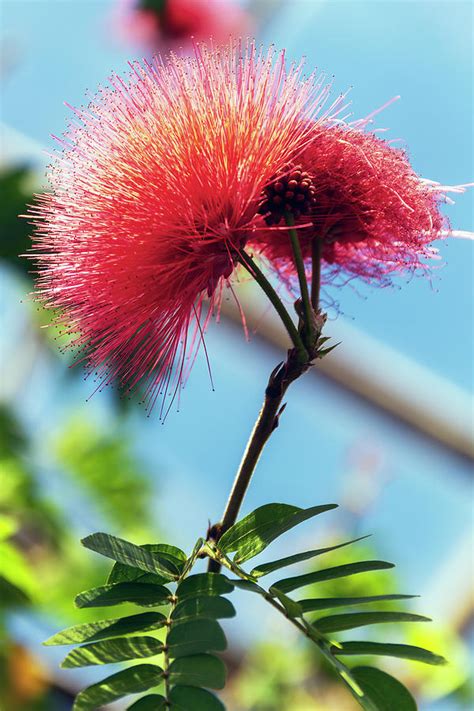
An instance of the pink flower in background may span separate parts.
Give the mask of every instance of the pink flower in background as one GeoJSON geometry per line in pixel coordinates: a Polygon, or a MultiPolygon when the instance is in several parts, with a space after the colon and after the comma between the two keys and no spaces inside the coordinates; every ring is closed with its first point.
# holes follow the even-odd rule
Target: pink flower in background
{"type": "MultiPolygon", "coordinates": [[[[40,196],[29,212],[36,226],[31,257],[37,264],[37,297],[45,306],[60,310],[60,321],[82,360],[104,385],[117,380],[126,391],[143,385],[147,402],[151,407],[160,393],[175,392],[185,378],[207,322],[220,301],[222,290],[234,271],[239,252],[261,218],[256,214],[260,195],[273,174],[306,146],[316,115],[330,94],[322,76],[302,77],[303,64],[287,66],[282,52],[275,63],[274,51],[258,51],[252,42],[243,47],[233,44],[213,50],[197,44],[193,58],[171,57],[166,64],[158,56],[152,64],[133,63],[127,80],[113,75],[108,88],[101,89],[86,109],[78,109],[50,174],[51,192],[40,196]],[[202,325],[198,323],[206,301],[209,306],[202,325]]],[[[320,119],[340,106],[339,97],[320,119]]]]}
{"type": "Polygon", "coordinates": [[[253,22],[251,16],[235,0],[119,0],[115,24],[122,38],[146,47],[152,51],[159,49],[178,48],[182,45],[188,45],[191,38],[207,40],[211,39],[217,43],[223,43],[228,41],[230,37],[246,36],[253,33],[253,22]]]}
{"type": "Polygon", "coordinates": [[[251,245],[268,259],[282,277],[292,279],[295,274],[291,247],[285,231],[271,226],[280,223],[286,210],[293,213],[297,224],[304,226],[299,231],[304,257],[310,260],[312,239],[322,240],[323,282],[342,283],[353,275],[378,284],[389,283],[391,275],[428,269],[426,261],[437,257],[437,250],[430,245],[434,240],[451,235],[447,219],[440,213],[440,203],[446,202],[446,192],[462,192],[465,186],[445,187],[420,178],[411,167],[406,153],[365,129],[368,121],[363,120],[350,125],[330,121],[315,127],[312,141],[298,159],[298,165],[288,167],[300,181],[303,170],[303,185],[311,191],[311,204],[305,202],[303,192],[294,180],[290,182],[291,174],[276,176],[265,192],[260,209],[269,228],[255,233],[251,245]],[[301,215],[299,205],[307,206],[301,215]]]}

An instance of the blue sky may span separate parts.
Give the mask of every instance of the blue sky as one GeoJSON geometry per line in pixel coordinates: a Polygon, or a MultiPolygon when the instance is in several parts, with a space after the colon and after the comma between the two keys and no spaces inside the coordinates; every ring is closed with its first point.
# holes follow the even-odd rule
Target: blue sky
{"type": "MultiPolygon", "coordinates": [[[[377,125],[391,129],[386,137],[402,139],[406,143],[414,166],[421,175],[450,185],[474,180],[470,107],[472,103],[472,3],[455,0],[435,1],[291,0],[274,13],[270,1],[263,3],[267,19],[261,33],[262,39],[286,48],[291,59],[306,55],[309,70],[316,66],[333,76],[336,93],[352,86],[353,117],[364,116],[397,94],[402,98],[379,116],[377,125]]],[[[85,2],[6,0],[3,12],[3,35],[6,40],[7,68],[4,84],[3,120],[45,145],[51,146],[50,134],[61,134],[70,111],[62,103],[83,104],[85,91],[93,91],[114,70],[121,71],[138,50],[118,44],[107,25],[113,3],[107,0],[85,2]]],[[[387,342],[466,389],[472,389],[474,352],[472,333],[473,315],[473,274],[472,243],[454,239],[439,245],[445,266],[436,272],[433,287],[426,279],[415,279],[407,284],[399,281],[400,291],[348,287],[334,295],[342,313],[362,329],[387,342]]],[[[457,198],[457,204],[446,210],[456,229],[473,230],[473,191],[457,198]]]]}

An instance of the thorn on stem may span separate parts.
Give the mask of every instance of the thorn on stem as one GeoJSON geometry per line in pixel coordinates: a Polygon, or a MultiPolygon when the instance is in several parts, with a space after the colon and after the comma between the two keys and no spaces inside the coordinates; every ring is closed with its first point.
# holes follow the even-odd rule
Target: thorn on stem
{"type": "Polygon", "coordinates": [[[286,407],[286,403],[284,403],[280,408],[275,417],[272,429],[272,432],[277,429],[279,425],[280,417],[284,411],[286,407]]]}

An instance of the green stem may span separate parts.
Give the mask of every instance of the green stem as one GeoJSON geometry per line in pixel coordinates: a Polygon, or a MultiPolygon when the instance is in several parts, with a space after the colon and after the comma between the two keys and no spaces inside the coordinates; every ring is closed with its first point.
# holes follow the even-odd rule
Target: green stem
{"type": "Polygon", "coordinates": [[[168,639],[171,629],[172,621],[172,614],[177,604],[177,600],[174,595],[171,599],[171,603],[168,616],[166,622],[166,626],[167,630],[164,642],[163,651],[163,675],[164,681],[165,703],[167,707],[171,706],[170,693],[171,692],[169,671],[170,663],[168,639]]]}
{"type": "MultiPolygon", "coordinates": [[[[170,606],[166,621],[166,633],[163,648],[163,677],[164,681],[165,703],[167,707],[171,707],[170,693],[171,688],[169,672],[170,662],[168,640],[173,620],[172,619],[172,615],[178,603],[178,599],[174,593],[170,599],[170,606]]],[[[186,576],[189,571],[189,568],[184,568],[180,576],[176,581],[178,585],[186,576]]]]}
{"type": "Polygon", "coordinates": [[[310,298],[305,268],[298,235],[294,227],[295,224],[293,215],[288,212],[285,215],[285,221],[289,228],[288,231],[290,238],[293,253],[293,257],[298,276],[302,303],[303,307],[304,321],[305,345],[310,352],[313,348],[315,335],[314,330],[314,313],[310,298]]]}
{"type": "Polygon", "coordinates": [[[302,362],[306,362],[309,357],[300,334],[291,317],[277,293],[269,281],[251,257],[242,249],[239,254],[239,260],[241,263],[254,278],[267,296],[280,317],[287,331],[294,346],[297,350],[300,356],[302,362]]]}
{"type": "MultiPolygon", "coordinates": [[[[235,523],[252,476],[266,443],[278,424],[283,398],[290,384],[306,371],[308,367],[307,362],[301,363],[296,350],[291,350],[288,354],[287,361],[276,368],[271,375],[265,393],[264,402],[250,437],[235,478],[221,522],[217,526],[216,540],[235,523]]],[[[208,570],[217,573],[220,569],[220,564],[210,558],[208,570]]]]}
{"type": "MultiPolygon", "coordinates": [[[[300,333],[296,327],[278,295],[270,283],[250,256],[243,249],[239,256],[240,261],[259,284],[280,316],[294,345],[294,350],[290,350],[285,363],[277,367],[271,375],[266,389],[264,401],[253,429],[239,467],[220,523],[216,525],[213,535],[216,540],[235,523],[252,476],[266,443],[278,424],[283,398],[290,384],[306,371],[309,366],[309,354],[300,333]]],[[[305,326],[308,330],[307,343],[309,348],[313,348],[315,338],[314,329],[314,320],[298,238],[295,230],[289,230],[292,239],[295,243],[294,250],[303,273],[302,298],[305,305],[305,326]]],[[[212,572],[219,572],[221,563],[210,558],[208,570],[212,572]]]]}
{"type": "Polygon", "coordinates": [[[314,236],[312,242],[312,268],[311,291],[311,302],[314,313],[317,313],[319,309],[319,304],[321,280],[321,267],[322,249],[323,241],[321,237],[314,236]]]}

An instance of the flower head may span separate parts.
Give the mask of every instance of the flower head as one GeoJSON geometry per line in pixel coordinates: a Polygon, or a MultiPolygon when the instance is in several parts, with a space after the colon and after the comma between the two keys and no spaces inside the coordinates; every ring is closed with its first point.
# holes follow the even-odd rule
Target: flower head
{"type": "Polygon", "coordinates": [[[284,229],[270,227],[280,222],[286,212],[290,212],[301,227],[299,231],[303,255],[309,261],[313,239],[322,240],[323,279],[327,282],[341,282],[354,276],[379,284],[389,283],[393,274],[427,268],[425,260],[436,257],[437,250],[430,245],[433,241],[449,234],[449,225],[440,211],[440,202],[446,201],[445,192],[462,190],[463,186],[447,188],[418,177],[409,163],[406,153],[365,129],[367,120],[348,125],[329,120],[323,124],[315,125],[313,138],[298,160],[299,166],[289,166],[285,175],[275,177],[262,194],[261,209],[269,229],[256,232],[252,242],[253,247],[265,256],[283,277],[291,279],[294,273],[292,250],[284,229]],[[295,176],[304,176],[305,195],[292,178],[292,170],[295,176]],[[300,204],[306,209],[298,210],[300,204]]]}
{"type": "MultiPolygon", "coordinates": [[[[321,76],[302,77],[302,65],[287,67],[282,52],[275,63],[274,51],[264,54],[251,43],[244,46],[232,44],[218,49],[196,46],[193,58],[171,56],[167,64],[157,57],[153,64],[132,63],[128,80],[113,75],[109,87],[101,89],[86,109],[76,109],[74,121],[60,143],[62,148],[50,172],[51,192],[40,196],[29,212],[36,226],[32,256],[37,266],[37,298],[48,307],[59,309],[59,318],[79,354],[77,359],[84,361],[104,385],[117,379],[126,392],[138,385],[145,386],[145,398],[151,407],[160,393],[176,391],[187,372],[186,353],[191,363],[204,329],[234,271],[240,251],[254,229],[261,193],[274,175],[305,148],[317,113],[330,93],[321,76]],[[206,300],[209,304],[202,325],[200,320],[206,300]]],[[[341,103],[339,99],[321,115],[321,121],[341,103]]]]}

